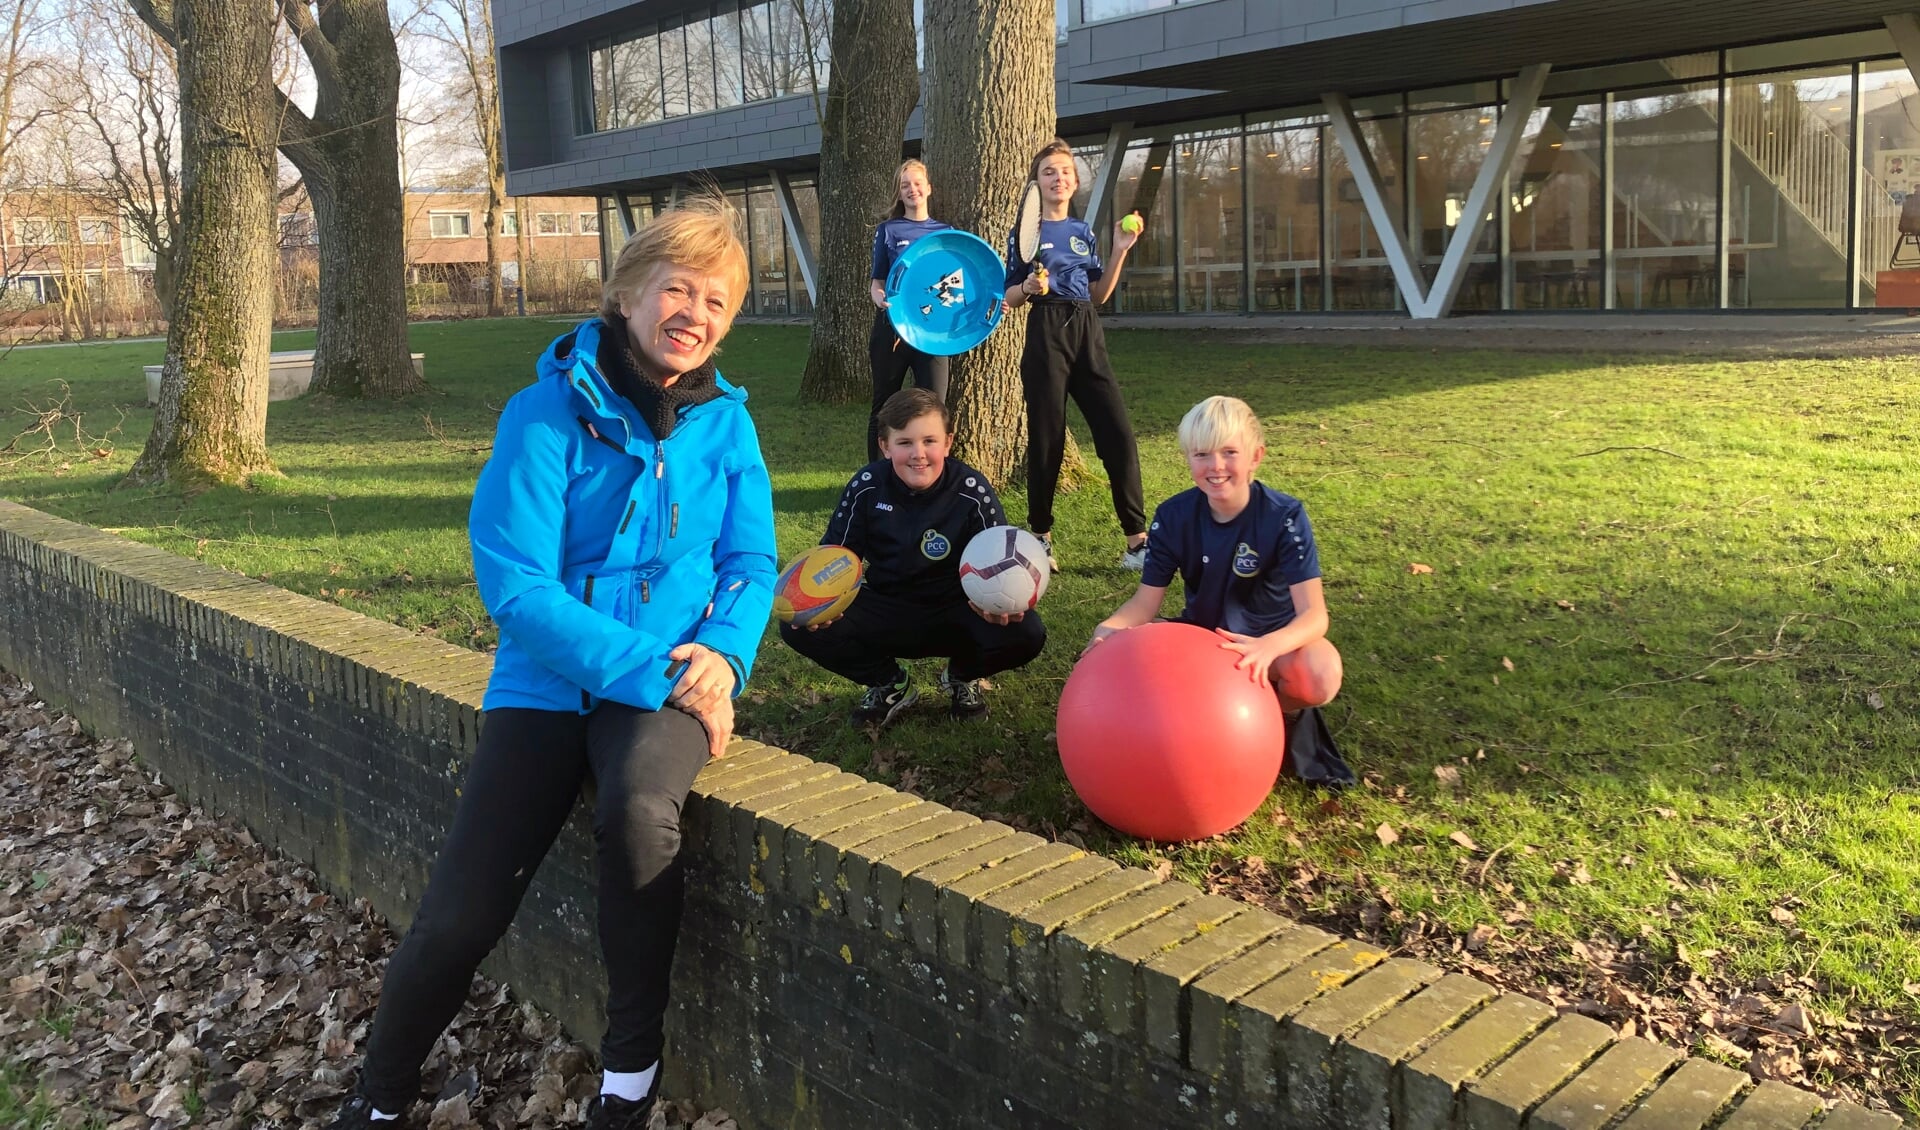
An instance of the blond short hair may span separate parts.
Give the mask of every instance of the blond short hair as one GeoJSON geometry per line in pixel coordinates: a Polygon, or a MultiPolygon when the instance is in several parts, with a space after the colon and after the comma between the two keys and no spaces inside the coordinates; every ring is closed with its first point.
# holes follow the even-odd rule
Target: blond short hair
{"type": "Polygon", "coordinates": [[[692,195],[636,232],[621,249],[603,286],[601,316],[611,319],[619,314],[621,301],[642,285],[656,265],[666,262],[721,278],[728,288],[728,318],[735,316],[746,298],[749,281],[747,252],[740,238],[740,213],[725,197],[715,193],[702,192],[692,195]]]}
{"type": "Polygon", "coordinates": [[[1248,447],[1264,447],[1264,428],[1259,418],[1245,401],[1230,396],[1212,396],[1200,402],[1188,411],[1179,424],[1177,436],[1183,454],[1214,450],[1236,439],[1248,447]]]}

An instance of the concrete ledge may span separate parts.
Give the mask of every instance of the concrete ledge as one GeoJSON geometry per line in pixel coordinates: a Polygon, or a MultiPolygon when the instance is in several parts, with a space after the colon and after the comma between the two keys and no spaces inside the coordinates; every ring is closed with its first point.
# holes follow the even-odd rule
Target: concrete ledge
{"type": "MultiPolygon", "coordinates": [[[[269,402],[295,399],[305,394],[310,386],[312,378],[312,362],[315,350],[273,352],[270,356],[269,402]]],[[[164,365],[143,365],[146,384],[146,402],[150,407],[158,405],[164,365]]],[[[424,353],[416,352],[410,355],[416,376],[424,380],[424,353]]]]}
{"type": "MultiPolygon", "coordinates": [[[[1271,914],[885,788],[828,766],[741,738],[700,776],[684,817],[690,897],[677,968],[667,1087],[732,1111],[744,1127],[889,1128],[1220,1126],[1436,1128],[1879,1128],[1899,1120],[1845,1105],[1825,1112],[1813,1096],[1616,1034],[1606,1026],[1271,914]]],[[[132,738],[141,757],[194,802],[241,820],[266,842],[305,861],[337,892],[365,897],[398,924],[407,922],[451,816],[478,730],[489,657],[0,500],[0,662],[99,734],[132,738]]],[[[602,986],[594,932],[592,846],[579,812],[541,869],[491,969],[590,1041],[598,1032],[602,986]]]]}

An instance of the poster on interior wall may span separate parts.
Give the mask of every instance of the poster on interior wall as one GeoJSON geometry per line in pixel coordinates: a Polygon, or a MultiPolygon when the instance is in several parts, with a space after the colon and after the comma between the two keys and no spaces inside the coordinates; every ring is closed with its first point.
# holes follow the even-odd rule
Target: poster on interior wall
{"type": "Polygon", "coordinates": [[[1887,149],[1878,152],[1877,176],[1888,193],[1896,203],[1903,202],[1910,195],[1920,190],[1920,149],[1887,149]]]}

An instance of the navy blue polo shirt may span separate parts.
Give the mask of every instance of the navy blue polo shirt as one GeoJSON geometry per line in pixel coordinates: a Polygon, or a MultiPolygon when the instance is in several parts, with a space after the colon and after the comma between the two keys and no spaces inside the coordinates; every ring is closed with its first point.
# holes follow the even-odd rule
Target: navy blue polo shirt
{"type": "MultiPolygon", "coordinates": [[[[1039,249],[1036,258],[1047,271],[1051,297],[1066,300],[1090,301],[1090,286],[1103,277],[1104,269],[1097,251],[1097,244],[1090,226],[1079,218],[1070,217],[1060,220],[1042,220],[1039,249]]],[[[1018,256],[1018,227],[1009,233],[1005,255],[1007,271],[1004,289],[1024,283],[1031,269],[1030,264],[1018,256]]]]}
{"type": "Polygon", "coordinates": [[[901,252],[920,238],[937,231],[950,229],[951,225],[935,219],[915,220],[904,218],[889,218],[881,223],[876,231],[872,255],[871,279],[885,281],[901,252]]]}
{"type": "Polygon", "coordinates": [[[1221,628],[1248,635],[1265,635],[1287,625],[1296,616],[1289,586],[1321,577],[1316,544],[1301,501],[1255,481],[1248,505],[1231,522],[1215,521],[1203,491],[1193,487],[1159,505],[1148,532],[1148,554],[1141,582],[1152,587],[1168,587],[1177,572],[1185,584],[1186,604],[1178,620],[1209,629],[1221,628]]]}

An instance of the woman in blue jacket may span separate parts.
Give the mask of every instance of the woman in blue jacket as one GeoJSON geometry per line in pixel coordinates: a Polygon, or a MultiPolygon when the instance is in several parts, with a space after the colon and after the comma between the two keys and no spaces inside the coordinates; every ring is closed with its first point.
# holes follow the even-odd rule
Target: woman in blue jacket
{"type": "Polygon", "coordinates": [[[747,262],[730,206],[717,198],[700,198],[658,218],[625,244],[605,285],[601,315],[558,338],[539,361],[536,380],[507,403],[472,502],[469,531],[480,594],[500,629],[500,644],[484,700],[485,722],[451,829],[412,926],[388,966],[356,1094],[342,1107],[335,1128],[387,1126],[417,1098],[422,1062],[467,995],[474,971],[503,934],[590,773],[597,785],[593,822],[598,858],[598,925],[609,985],[603,1084],[587,1124],[599,1130],[640,1130],[653,1107],[670,971],[683,900],[679,854],[681,809],[697,773],[731,738],[734,697],[746,679],[771,606],[776,552],[770,483],[742,390],[721,379],[711,360],[747,292],[747,262]]]}

